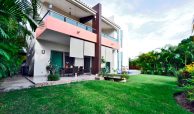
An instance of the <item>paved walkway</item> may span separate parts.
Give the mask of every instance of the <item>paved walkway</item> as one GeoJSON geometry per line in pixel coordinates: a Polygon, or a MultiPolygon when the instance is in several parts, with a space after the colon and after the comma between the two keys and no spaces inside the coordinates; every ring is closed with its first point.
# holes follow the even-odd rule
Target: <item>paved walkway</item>
{"type": "Polygon", "coordinates": [[[129,70],[129,75],[136,75],[141,74],[141,71],[139,70],[129,70]]]}
{"type": "Polygon", "coordinates": [[[15,77],[10,77],[0,80],[0,92],[6,92],[14,90],[17,90],[25,88],[30,88],[34,86],[34,84],[32,83],[24,77],[22,76],[13,76],[15,77]]]}
{"type": "MultiPolygon", "coordinates": [[[[47,81],[47,76],[27,77],[28,79],[24,78],[26,77],[20,76],[15,76],[11,78],[6,78],[2,80],[0,80],[0,92],[5,92],[13,90],[17,90],[25,88],[38,87],[44,86],[55,85],[68,83],[75,82],[86,81],[91,80],[95,80],[95,75],[80,75],[82,76],[74,77],[61,77],[59,81],[47,81]]],[[[136,70],[130,70],[130,75],[135,75],[140,73],[140,71],[136,70]]]]}
{"type": "Polygon", "coordinates": [[[36,87],[46,86],[53,85],[64,84],[74,82],[86,81],[91,80],[95,80],[95,75],[80,75],[82,76],[74,77],[61,77],[59,81],[47,81],[47,77],[46,76],[42,76],[28,77],[28,79],[34,83],[36,87]]]}

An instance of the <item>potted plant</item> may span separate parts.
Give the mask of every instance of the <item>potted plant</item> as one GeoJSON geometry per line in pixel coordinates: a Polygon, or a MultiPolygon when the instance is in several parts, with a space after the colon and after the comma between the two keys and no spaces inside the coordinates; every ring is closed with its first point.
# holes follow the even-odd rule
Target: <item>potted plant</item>
{"type": "Polygon", "coordinates": [[[49,73],[48,77],[48,81],[56,81],[60,79],[60,77],[59,73],[55,72],[57,71],[56,68],[57,67],[54,67],[51,63],[51,61],[47,67],[46,65],[46,69],[49,73]]]}

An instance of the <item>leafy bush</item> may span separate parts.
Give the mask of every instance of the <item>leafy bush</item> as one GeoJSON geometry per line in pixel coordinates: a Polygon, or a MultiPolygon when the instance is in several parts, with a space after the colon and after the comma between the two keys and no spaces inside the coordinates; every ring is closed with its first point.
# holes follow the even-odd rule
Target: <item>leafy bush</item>
{"type": "Polygon", "coordinates": [[[50,74],[48,77],[48,81],[56,81],[60,79],[60,78],[59,74],[50,74]]]}
{"type": "Polygon", "coordinates": [[[179,72],[177,74],[177,79],[179,87],[180,86],[184,86],[190,83],[188,83],[188,80],[191,79],[191,74],[187,71],[184,69],[183,69],[179,70],[179,72]]]}
{"type": "Polygon", "coordinates": [[[185,86],[187,88],[186,95],[188,100],[192,103],[194,103],[194,61],[192,64],[188,65],[187,64],[185,68],[180,70],[177,75],[178,81],[179,86],[185,86]]]}
{"type": "Polygon", "coordinates": [[[126,71],[122,71],[122,74],[128,74],[128,72],[126,71]]]}
{"type": "Polygon", "coordinates": [[[178,74],[177,73],[178,83],[180,86],[185,86],[189,85],[190,87],[190,85],[194,86],[194,61],[192,64],[186,65],[186,67],[180,70],[178,74]]]}
{"type": "Polygon", "coordinates": [[[190,102],[193,102],[194,100],[194,89],[190,89],[190,90],[186,92],[187,97],[190,102]]]}
{"type": "Polygon", "coordinates": [[[103,69],[102,67],[101,70],[100,76],[105,76],[107,73],[108,75],[109,69],[106,65],[103,69]]]}
{"type": "Polygon", "coordinates": [[[129,75],[127,74],[123,74],[122,73],[121,78],[129,79],[129,75]]]}
{"type": "Polygon", "coordinates": [[[193,61],[194,53],[194,47],[193,36],[183,40],[176,46],[167,45],[164,47],[160,49],[155,50],[145,53],[140,54],[137,58],[133,59],[134,60],[129,59],[129,65],[132,66],[139,66],[143,74],[151,74],[169,76],[175,76],[174,73],[174,72],[183,68],[188,64],[192,63],[193,64],[193,65],[188,66],[188,72],[190,72],[192,76],[193,75],[194,75],[194,63],[191,62],[193,61]]]}
{"type": "Polygon", "coordinates": [[[192,64],[186,65],[185,70],[188,72],[193,76],[194,76],[194,62],[190,63],[192,64]]]}

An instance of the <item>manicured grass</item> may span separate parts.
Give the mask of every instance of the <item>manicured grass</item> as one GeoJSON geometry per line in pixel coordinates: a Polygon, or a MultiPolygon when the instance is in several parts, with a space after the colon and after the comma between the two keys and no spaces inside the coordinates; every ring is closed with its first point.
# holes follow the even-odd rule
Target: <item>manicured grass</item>
{"type": "Polygon", "coordinates": [[[137,76],[132,76],[129,78],[127,83],[120,83],[108,81],[94,81],[84,82],[55,86],[39,88],[28,89],[6,93],[0,94],[0,114],[7,113],[31,113],[36,114],[45,113],[49,113],[62,114],[60,113],[73,114],[79,113],[86,114],[102,114],[100,113],[117,114],[190,114],[186,110],[180,107],[176,102],[173,97],[174,93],[181,90],[176,86],[176,79],[171,77],[158,76],[144,75],[139,75],[137,76]]]}

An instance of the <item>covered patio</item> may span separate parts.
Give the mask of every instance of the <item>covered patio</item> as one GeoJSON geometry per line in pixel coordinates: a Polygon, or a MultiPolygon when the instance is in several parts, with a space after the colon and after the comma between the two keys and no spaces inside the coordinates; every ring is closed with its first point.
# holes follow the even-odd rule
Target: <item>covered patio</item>
{"type": "Polygon", "coordinates": [[[37,79],[41,79],[41,77],[45,77],[45,76],[49,75],[47,68],[50,64],[60,73],[61,77],[71,77],[76,75],[74,74],[81,75],[92,74],[92,59],[94,58],[95,54],[95,44],[91,42],[79,39],[63,34],[51,30],[47,30],[40,36],[42,37],[38,39],[36,48],[35,59],[34,72],[33,76],[37,79]]]}

